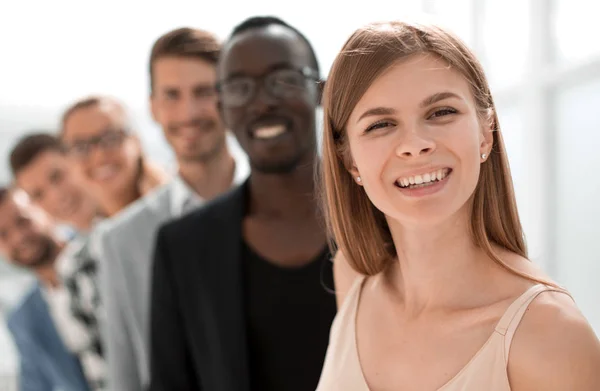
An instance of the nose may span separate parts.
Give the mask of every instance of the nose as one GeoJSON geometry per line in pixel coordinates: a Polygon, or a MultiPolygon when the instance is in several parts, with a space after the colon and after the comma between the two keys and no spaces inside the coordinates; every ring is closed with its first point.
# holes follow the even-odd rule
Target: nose
{"type": "Polygon", "coordinates": [[[276,107],[279,102],[278,98],[274,97],[267,89],[264,83],[258,83],[256,91],[254,95],[250,100],[249,105],[254,113],[258,113],[258,114],[267,112],[276,107]]]}
{"type": "Polygon", "coordinates": [[[100,164],[104,159],[108,152],[99,144],[94,144],[90,149],[87,155],[84,160],[85,164],[93,166],[100,164]]]}
{"type": "Polygon", "coordinates": [[[61,204],[60,202],[62,197],[65,196],[65,192],[60,185],[55,184],[50,186],[49,186],[45,200],[44,199],[46,205],[50,205],[55,208],[56,208],[61,204]]]}
{"type": "Polygon", "coordinates": [[[179,122],[187,122],[192,120],[196,118],[201,110],[201,102],[189,94],[184,94],[186,95],[181,96],[178,107],[178,112],[179,122]]]}
{"type": "Polygon", "coordinates": [[[429,155],[434,152],[436,148],[436,144],[434,140],[426,135],[424,130],[420,130],[418,126],[414,126],[412,129],[408,129],[404,132],[400,132],[401,136],[396,148],[396,156],[403,158],[414,158],[429,155]]]}
{"type": "Polygon", "coordinates": [[[23,227],[19,227],[21,228],[14,229],[10,236],[10,241],[11,245],[13,248],[17,248],[21,246],[24,240],[28,237],[29,233],[28,229],[23,227]]]}

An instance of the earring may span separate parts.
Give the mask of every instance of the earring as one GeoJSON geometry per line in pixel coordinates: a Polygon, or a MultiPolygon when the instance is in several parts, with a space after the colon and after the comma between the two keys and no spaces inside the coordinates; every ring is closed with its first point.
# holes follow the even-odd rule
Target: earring
{"type": "Polygon", "coordinates": [[[487,156],[484,152],[482,155],[481,153],[481,158],[485,160],[487,156]]]}
{"type": "Polygon", "coordinates": [[[361,183],[361,178],[362,177],[358,176],[357,175],[356,180],[358,183],[361,183]]]}

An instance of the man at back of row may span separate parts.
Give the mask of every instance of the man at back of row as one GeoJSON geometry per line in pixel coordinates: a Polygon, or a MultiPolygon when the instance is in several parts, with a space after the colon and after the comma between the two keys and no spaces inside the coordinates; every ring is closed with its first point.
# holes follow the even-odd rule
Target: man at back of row
{"type": "Polygon", "coordinates": [[[68,294],[56,270],[57,264],[65,256],[66,246],[55,234],[55,226],[44,212],[30,204],[28,197],[22,191],[0,188],[0,254],[15,265],[32,272],[37,278],[37,282],[8,316],[8,327],[12,334],[20,356],[19,384],[22,391],[56,390],[75,391],[84,391],[102,387],[88,383],[81,364],[82,358],[71,348],[81,332],[77,323],[73,321],[68,308],[68,294]]]}
{"type": "Polygon", "coordinates": [[[316,110],[320,100],[319,69],[313,48],[301,33],[277,18],[259,17],[250,19],[238,26],[224,46],[218,66],[219,102],[223,119],[250,158],[251,176],[246,183],[195,212],[163,227],[158,235],[153,276],[151,320],[151,390],[292,391],[307,391],[316,389],[327,347],[330,327],[336,311],[335,296],[326,290],[333,287],[332,266],[323,226],[318,218],[314,184],[314,167],[317,159],[316,110]]]}
{"type": "Polygon", "coordinates": [[[178,174],[171,182],[132,205],[117,216],[102,223],[95,234],[93,243],[98,246],[92,250],[99,260],[101,279],[101,294],[106,310],[105,334],[109,390],[145,391],[149,381],[149,360],[148,333],[151,262],[156,233],[159,225],[192,210],[244,180],[249,170],[244,155],[233,156],[228,148],[225,128],[218,113],[215,87],[216,79],[216,64],[222,46],[213,35],[205,31],[181,28],[161,36],[153,46],[149,63],[151,89],[150,104],[153,117],[163,129],[165,137],[173,149],[178,165],[178,174]]]}

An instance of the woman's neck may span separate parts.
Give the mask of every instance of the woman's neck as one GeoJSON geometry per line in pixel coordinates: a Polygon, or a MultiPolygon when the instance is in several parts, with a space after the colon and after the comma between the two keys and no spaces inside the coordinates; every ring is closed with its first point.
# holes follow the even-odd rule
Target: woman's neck
{"type": "Polygon", "coordinates": [[[458,301],[482,283],[482,276],[489,272],[495,265],[479,247],[473,242],[469,227],[470,222],[467,213],[455,216],[442,224],[431,226],[406,226],[390,219],[388,221],[398,256],[396,264],[388,271],[387,276],[392,290],[403,303],[407,312],[413,316],[417,316],[421,313],[449,306],[458,301]]]}
{"type": "Polygon", "coordinates": [[[112,217],[131,204],[141,197],[142,195],[137,186],[126,191],[119,195],[113,194],[107,199],[102,203],[103,207],[104,212],[105,210],[108,217],[112,217]]]}

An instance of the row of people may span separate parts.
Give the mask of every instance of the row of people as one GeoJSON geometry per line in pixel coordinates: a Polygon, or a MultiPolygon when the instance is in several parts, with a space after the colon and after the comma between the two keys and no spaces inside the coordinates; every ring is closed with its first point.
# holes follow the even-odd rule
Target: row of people
{"type": "MultiPolygon", "coordinates": [[[[217,64],[222,46],[212,34],[202,30],[178,29],[157,39],[150,56],[151,111],[174,151],[179,166],[178,174],[163,185],[164,178],[143,155],[124,108],[116,100],[101,96],[78,101],[64,112],[58,138],[47,134],[27,135],[15,146],[10,157],[16,184],[58,221],[76,226],[81,237],[72,241],[57,267],[69,299],[70,318],[56,329],[65,329],[61,339],[80,361],[91,389],[144,389],[150,382],[149,320],[152,264],[156,232],[161,224],[189,213],[234,186],[247,189],[233,201],[238,211],[221,233],[222,239],[209,240],[210,235],[197,235],[215,245],[215,256],[229,248],[246,264],[256,267],[244,271],[248,279],[243,299],[257,311],[278,315],[264,297],[281,298],[276,289],[300,302],[310,296],[323,315],[315,314],[313,306],[305,305],[302,312],[272,321],[266,318],[248,319],[250,329],[262,330],[249,341],[257,347],[251,362],[268,367],[256,370],[268,377],[256,380],[256,387],[276,381],[296,383],[300,390],[316,384],[326,349],[329,327],[335,313],[335,297],[320,284],[324,276],[330,290],[333,286],[330,257],[324,230],[318,219],[313,180],[316,151],[315,110],[318,104],[318,88],[307,85],[308,96],[295,96],[307,81],[318,81],[318,59],[306,38],[298,31],[277,18],[256,18],[241,23],[232,35],[249,37],[234,65],[265,76],[266,99],[253,100],[250,89],[245,94],[235,86],[246,86],[258,90],[262,85],[248,77],[238,77],[219,87],[222,104],[238,113],[234,124],[227,124],[248,155],[235,160],[227,145],[224,109],[217,106],[217,64]],[[298,363],[313,362],[307,376],[291,376],[267,368],[274,362],[283,363],[282,356],[289,348],[276,342],[271,353],[263,351],[262,334],[284,333],[280,339],[301,348],[297,355],[298,363]],[[297,327],[306,340],[285,338],[289,332],[278,323],[284,320],[297,327]],[[78,325],[80,340],[71,347],[68,334],[72,324],[78,325]],[[286,137],[267,134],[276,126],[285,127],[286,137]],[[240,136],[251,129],[256,133],[245,140],[240,136]],[[316,74],[307,80],[305,73],[310,66],[316,74]],[[320,344],[314,344],[313,329],[320,335],[320,344]],[[294,279],[294,284],[282,284],[282,279],[294,279]],[[242,230],[253,236],[242,239],[242,230]],[[285,100],[273,105],[273,98],[285,100]],[[252,181],[247,180],[252,165],[252,181]],[[274,260],[278,267],[268,268],[274,260]]],[[[230,290],[243,288],[234,284],[230,290]]]]}
{"type": "Polygon", "coordinates": [[[23,357],[23,389],[166,390],[340,390],[427,389],[464,390],[595,389],[599,387],[600,342],[567,293],[528,260],[498,119],[482,66],[463,43],[443,29],[397,22],[369,25],[354,32],[336,59],[325,84],[312,45],[301,32],[276,17],[253,17],[238,25],[223,45],[205,30],[177,29],[157,39],[150,56],[150,109],[175,154],[179,172],[169,179],[145,158],[122,105],[112,99],[99,97],[79,101],[64,113],[58,139],[48,135],[27,136],[12,150],[11,163],[17,186],[57,220],[78,227],[78,235],[67,244],[55,238],[51,224],[11,188],[0,193],[0,241],[7,257],[36,271],[41,281],[11,318],[11,328],[23,357]],[[317,152],[316,108],[324,103],[323,154],[317,152]],[[247,154],[236,160],[226,143],[227,128],[247,154]],[[320,193],[314,178],[320,176],[320,193]]]}

